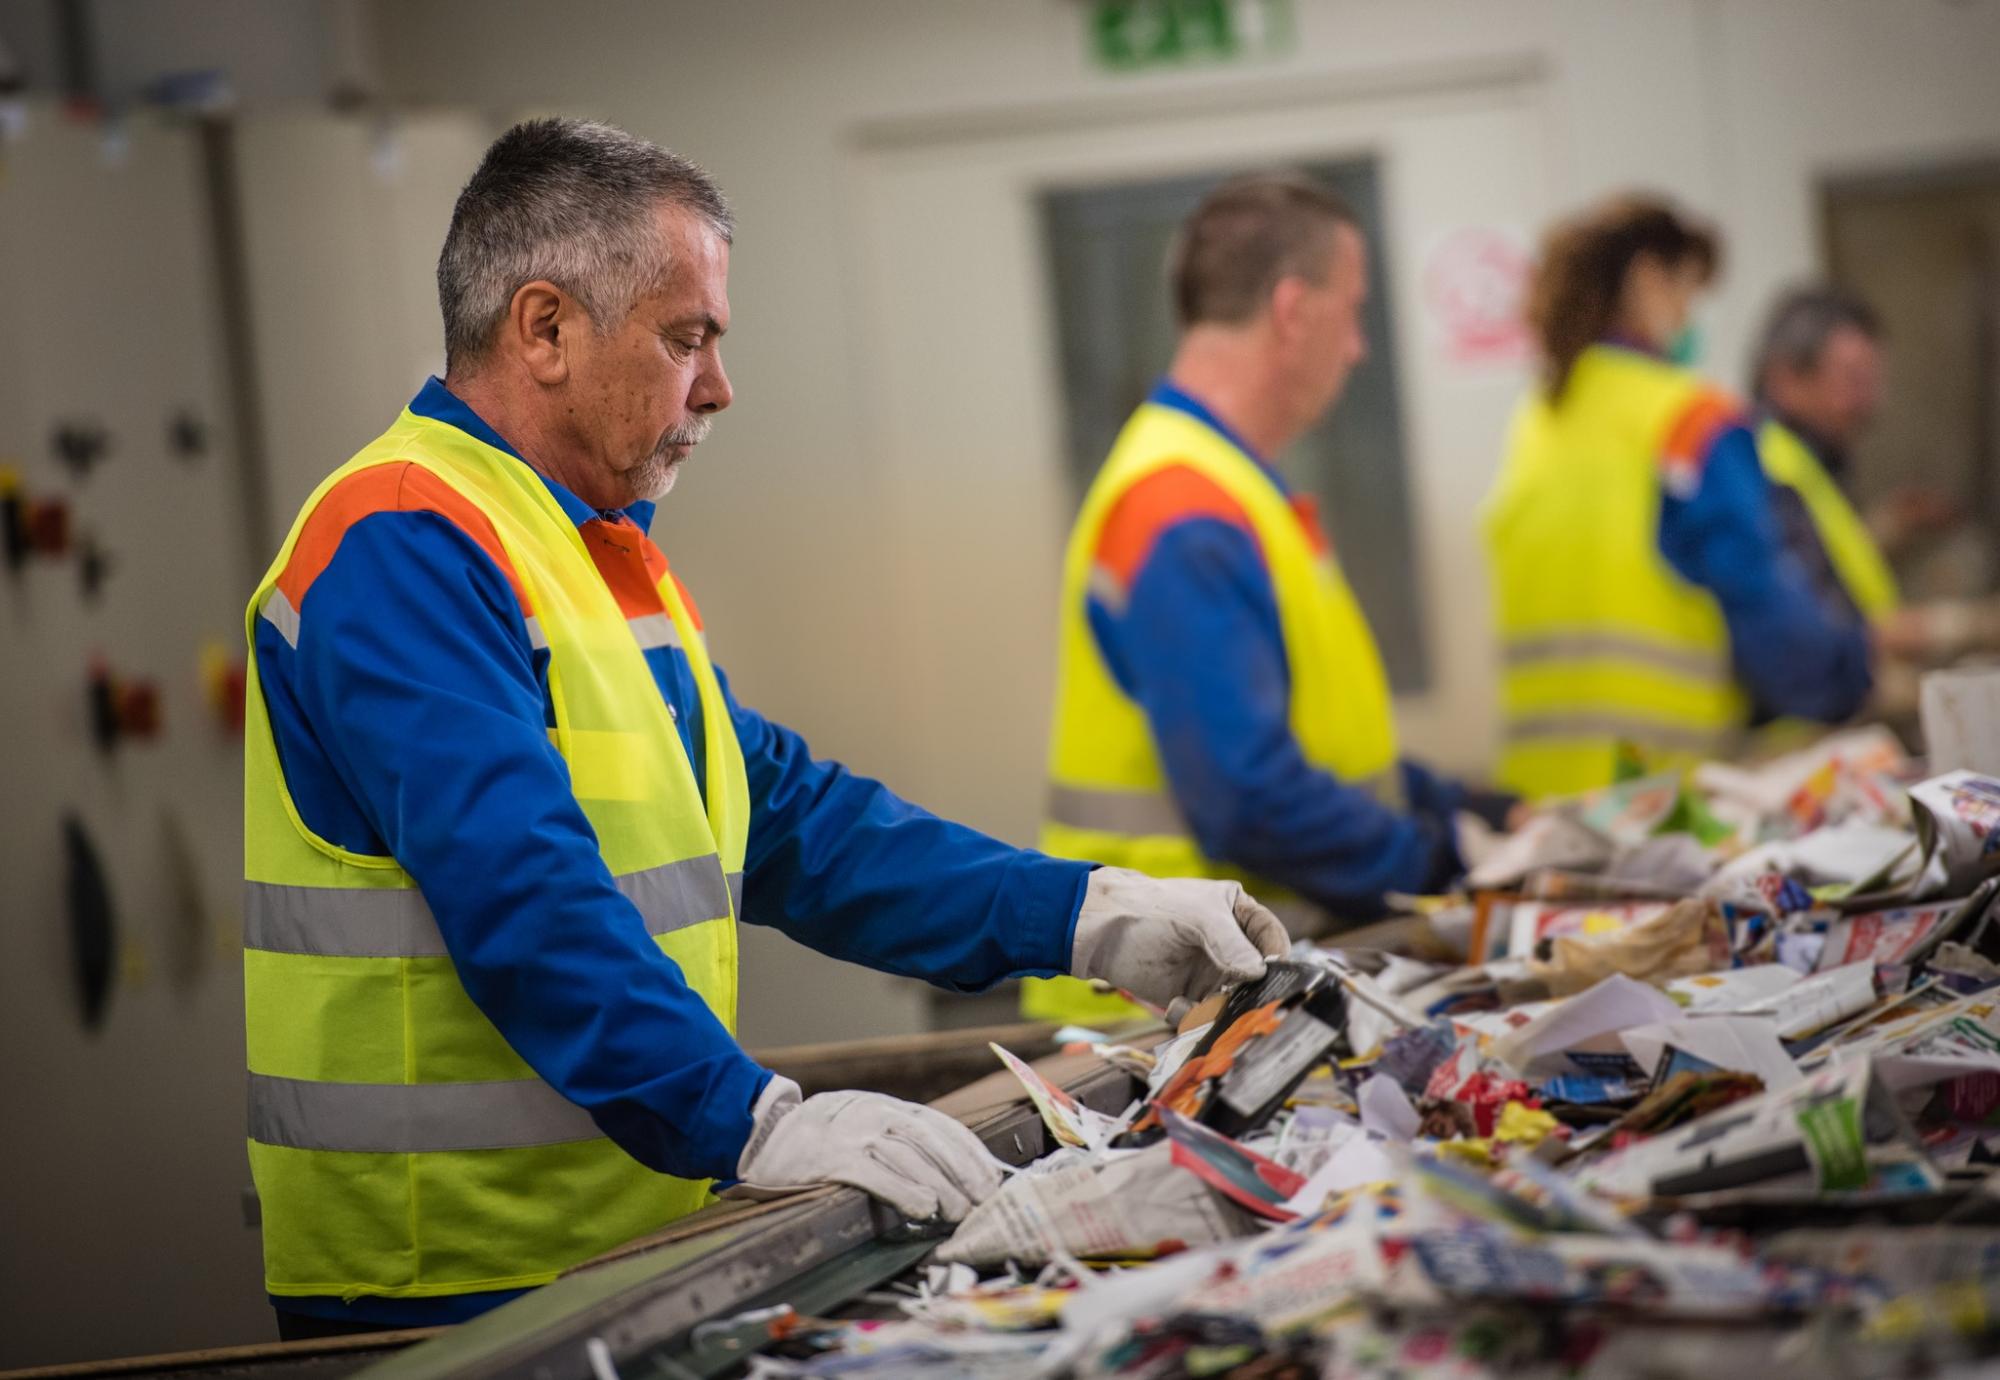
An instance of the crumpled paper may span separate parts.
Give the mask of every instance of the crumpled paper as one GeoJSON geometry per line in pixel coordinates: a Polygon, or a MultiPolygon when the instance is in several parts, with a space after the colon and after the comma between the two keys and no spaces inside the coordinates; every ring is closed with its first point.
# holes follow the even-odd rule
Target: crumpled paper
{"type": "Polygon", "coordinates": [[[1022,1265],[1040,1265],[1062,1256],[1085,1258],[1150,1256],[1168,1250],[1223,1241],[1250,1234],[1257,1222],[1172,1160],[1173,1146],[1163,1142],[1139,1151],[1111,1153],[1099,1163],[1071,1165],[1050,1173],[1017,1174],[969,1215],[936,1254],[939,1262],[992,1265],[1011,1260],[1022,1265]]]}
{"type": "Polygon", "coordinates": [[[1608,935],[1561,937],[1552,940],[1550,958],[1531,962],[1530,971],[1556,997],[1582,992],[1615,973],[1657,984],[1673,978],[1705,973],[1730,966],[1729,929],[1717,906],[1703,899],[1689,899],[1675,904],[1663,913],[1608,935]]]}

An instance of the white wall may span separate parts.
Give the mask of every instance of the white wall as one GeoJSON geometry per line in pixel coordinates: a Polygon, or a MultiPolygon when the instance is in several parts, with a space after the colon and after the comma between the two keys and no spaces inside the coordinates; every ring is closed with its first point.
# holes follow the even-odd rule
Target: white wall
{"type": "Polygon", "coordinates": [[[199,664],[204,643],[241,648],[247,560],[194,135],[139,121],[117,145],[38,108],[23,138],[0,149],[0,464],[18,465],[30,493],[68,498],[78,527],[94,532],[115,563],[98,601],[82,597],[75,560],[38,561],[0,583],[0,1085],[0,1367],[256,1339],[271,1330],[261,1291],[256,1232],[246,1227],[241,970],[241,772],[238,739],[210,714],[199,664]],[[87,1032],[79,1019],[68,939],[59,817],[72,810],[85,822],[106,871],[119,925],[117,977],[101,1027],[87,1032]],[[85,697],[87,665],[100,655],[120,674],[155,680],[162,696],[163,736],[102,754],[91,745],[85,697]],[[112,436],[109,458],[83,479],[54,463],[47,440],[58,419],[95,416],[112,436]],[[169,453],[168,419],[185,406],[208,424],[210,451],[192,464],[169,453]]]}

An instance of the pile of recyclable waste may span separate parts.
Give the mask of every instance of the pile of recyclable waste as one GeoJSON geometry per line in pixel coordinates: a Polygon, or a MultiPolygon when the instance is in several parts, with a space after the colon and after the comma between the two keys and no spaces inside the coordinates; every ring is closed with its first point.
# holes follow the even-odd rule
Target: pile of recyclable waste
{"type": "Polygon", "coordinates": [[[943,1245],[892,1316],[834,1322],[786,1315],[751,1368],[756,1376],[1697,1376],[1701,1379],[1990,1374],[2000,1359],[2000,952],[2000,780],[1958,770],[1921,781],[1888,734],[1860,730],[1754,771],[1721,766],[1640,779],[1546,807],[1514,835],[1485,839],[1465,894],[1417,900],[1394,948],[1302,942],[1263,977],[1189,1012],[1173,1033],[1075,1036],[1144,1082],[1145,1092],[1115,1117],[1083,1106],[1004,1051],[1059,1148],[1011,1177],[943,1245]]]}

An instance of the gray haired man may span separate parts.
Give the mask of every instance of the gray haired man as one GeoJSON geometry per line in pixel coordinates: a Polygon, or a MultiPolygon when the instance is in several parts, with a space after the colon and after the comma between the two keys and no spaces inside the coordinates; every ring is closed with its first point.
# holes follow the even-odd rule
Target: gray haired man
{"type": "MultiPolygon", "coordinates": [[[[654,506],[734,394],[721,362],[732,220],[715,183],[687,160],[603,125],[551,119],[517,126],[494,144],[460,197],[438,268],[448,372],[312,496],[253,598],[246,740],[246,983],[251,1161],[262,1201],[267,1285],[286,1335],[457,1321],[703,1205],[719,1179],[771,1190],[837,1182],[867,1189],[909,1217],[957,1220],[999,1185],[998,1166],[966,1128],[935,1110],[867,1092],[815,1095],[757,1065],[735,1042],[738,920],[774,927],[821,952],[965,991],[1026,974],[1101,978],[1161,1006],[1257,975],[1287,941],[1278,921],[1228,881],[1160,881],[1018,849],[936,817],[809,751],[793,732],[739,704],[713,660],[695,603],[647,533],[654,506]]],[[[827,676],[868,665],[863,650],[827,676]]]]}

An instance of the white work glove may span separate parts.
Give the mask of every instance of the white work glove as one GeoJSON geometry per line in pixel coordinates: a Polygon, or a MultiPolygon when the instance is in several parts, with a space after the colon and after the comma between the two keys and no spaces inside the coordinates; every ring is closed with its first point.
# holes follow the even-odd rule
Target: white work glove
{"type": "Polygon", "coordinates": [[[797,1082],[774,1076],[761,1093],[753,1112],[753,1130],[739,1158],[738,1171],[744,1187],[754,1192],[839,1183],[859,1188],[884,1201],[911,1221],[959,1221],[1000,1186],[1003,1168],[973,1132],[952,1117],[928,1107],[876,1093],[846,1090],[821,1093],[802,1100],[797,1082]]]}
{"type": "Polygon", "coordinates": [[[1076,977],[1100,979],[1162,1008],[1178,1000],[1197,1001],[1226,985],[1257,979],[1264,974],[1267,958],[1286,954],[1291,942],[1279,918],[1248,895],[1237,882],[1199,879],[1160,879],[1127,869],[1104,867],[1091,872],[1076,923],[1070,970],[1076,977]]]}

